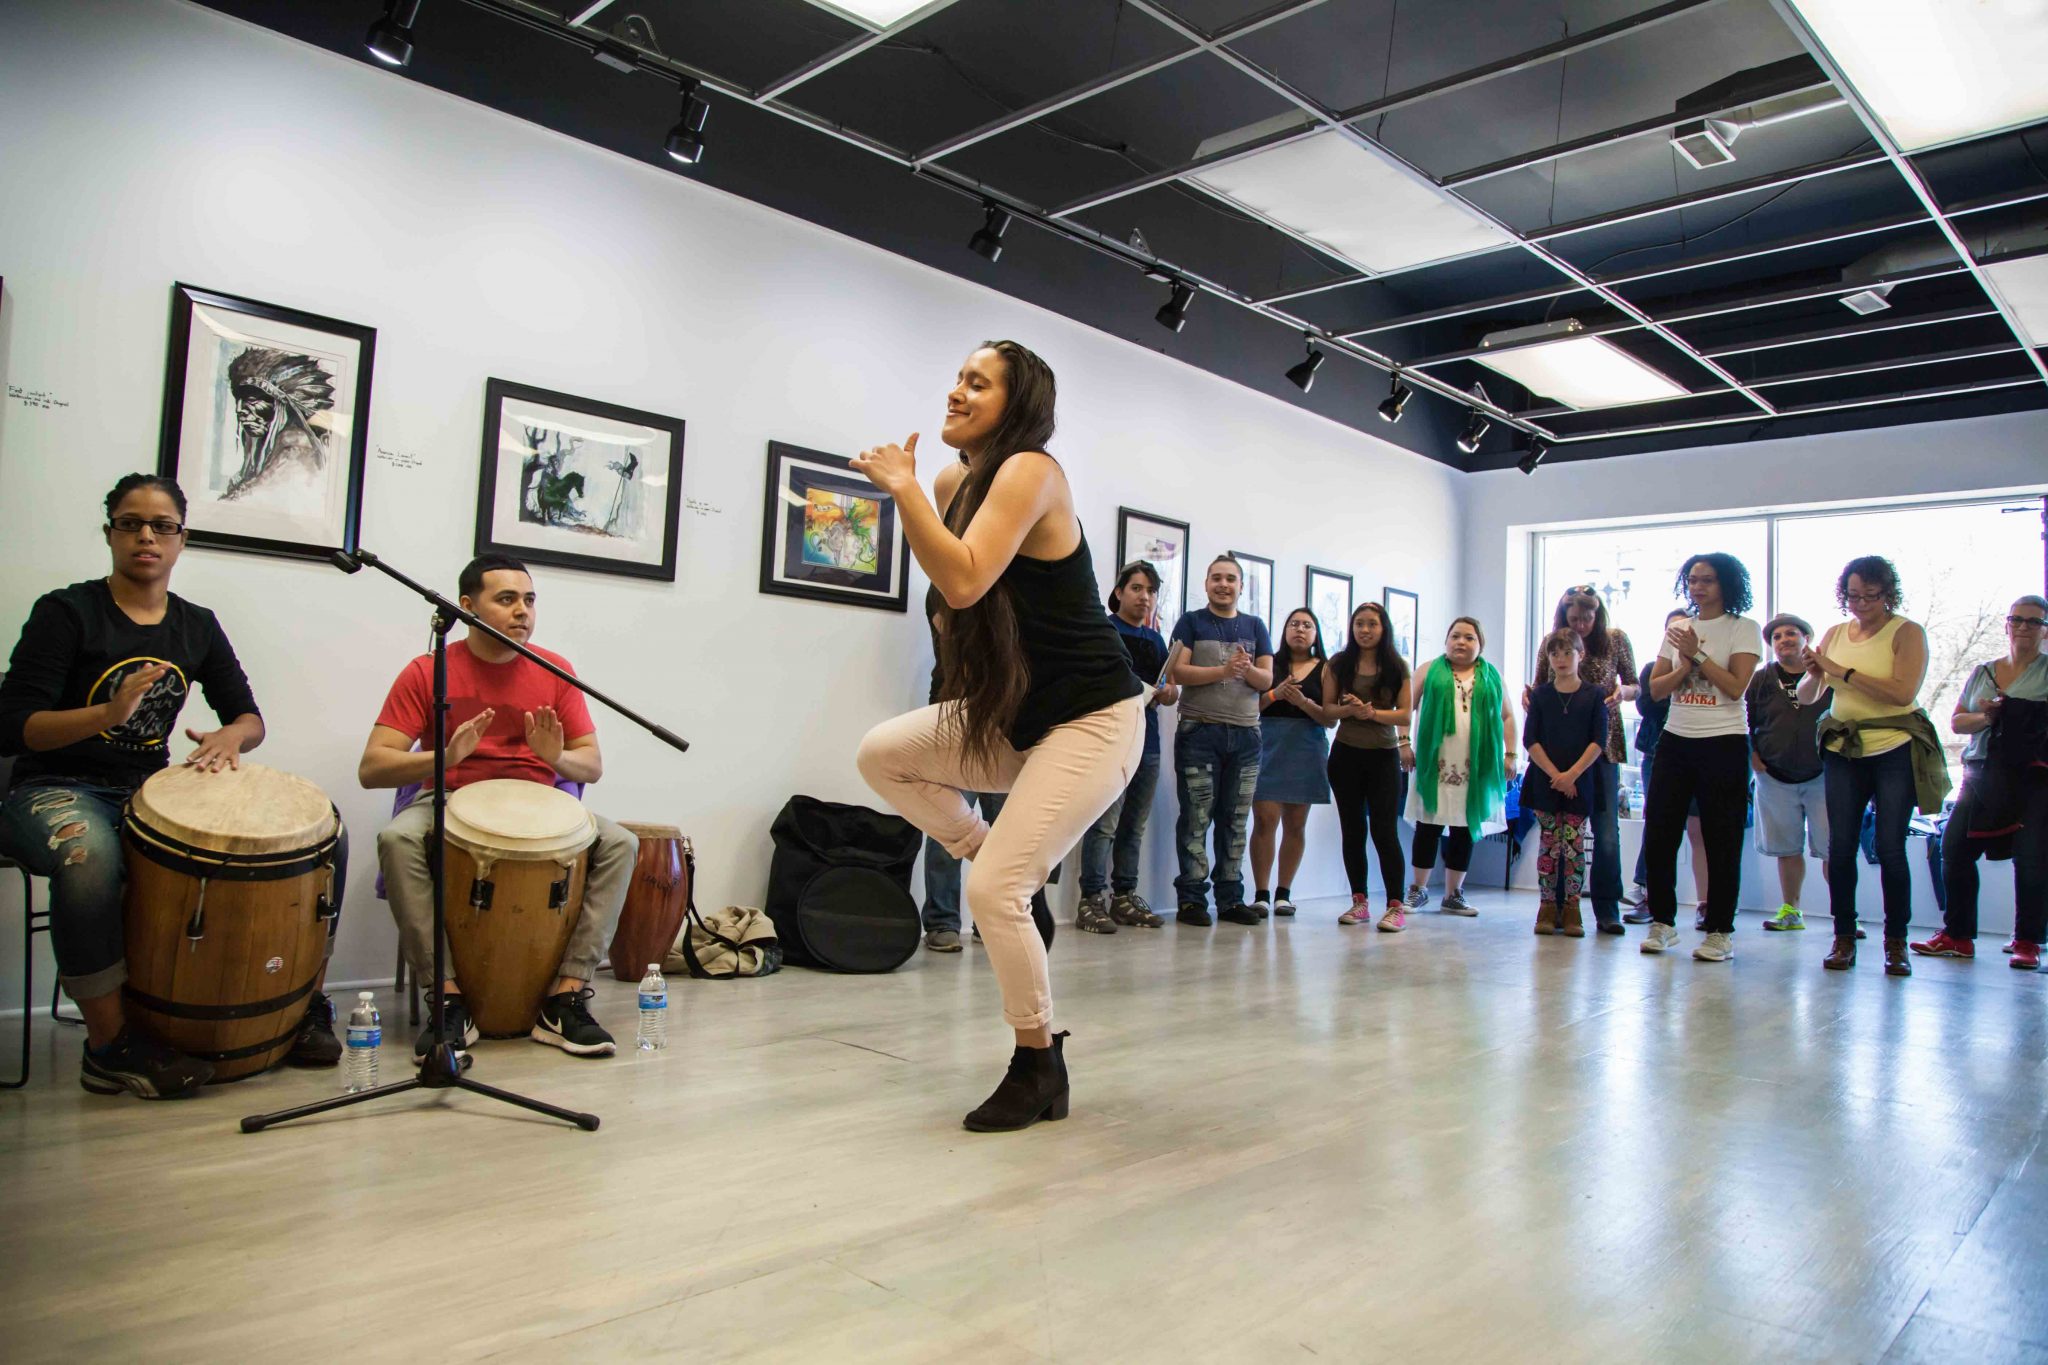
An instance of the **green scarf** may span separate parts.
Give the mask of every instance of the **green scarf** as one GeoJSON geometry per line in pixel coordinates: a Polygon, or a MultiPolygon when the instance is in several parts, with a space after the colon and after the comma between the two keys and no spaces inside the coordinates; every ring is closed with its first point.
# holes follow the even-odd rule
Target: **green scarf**
{"type": "MultiPolygon", "coordinates": [[[[1469,776],[1466,801],[1466,825],[1476,834],[1486,822],[1500,818],[1506,786],[1501,715],[1502,702],[1501,679],[1496,669],[1482,658],[1476,661],[1471,702],[1472,733],[1469,742],[1469,776]]],[[[1414,738],[1417,788],[1425,809],[1435,811],[1438,788],[1438,757],[1444,735],[1454,732],[1458,712],[1453,671],[1445,658],[1439,656],[1425,670],[1421,703],[1414,738]]]]}

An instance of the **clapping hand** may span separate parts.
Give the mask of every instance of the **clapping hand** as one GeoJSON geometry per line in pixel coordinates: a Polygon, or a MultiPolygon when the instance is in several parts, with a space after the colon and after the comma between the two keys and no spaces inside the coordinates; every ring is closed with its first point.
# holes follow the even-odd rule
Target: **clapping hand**
{"type": "Polygon", "coordinates": [[[1242,680],[1251,664],[1251,658],[1241,643],[1233,646],[1233,651],[1227,663],[1231,678],[1242,680]]]}
{"type": "Polygon", "coordinates": [[[889,444],[865,449],[851,460],[852,469],[869,479],[877,488],[898,497],[917,484],[915,454],[919,435],[913,432],[901,445],[889,444]]]}
{"type": "Polygon", "coordinates": [[[1348,691],[1341,694],[1340,705],[1346,715],[1362,719],[1370,719],[1370,705],[1348,691]]]}
{"type": "Polygon", "coordinates": [[[1700,644],[1698,634],[1690,622],[1681,622],[1670,627],[1666,632],[1666,641],[1683,660],[1690,660],[1694,654],[1700,652],[1700,644]]]}

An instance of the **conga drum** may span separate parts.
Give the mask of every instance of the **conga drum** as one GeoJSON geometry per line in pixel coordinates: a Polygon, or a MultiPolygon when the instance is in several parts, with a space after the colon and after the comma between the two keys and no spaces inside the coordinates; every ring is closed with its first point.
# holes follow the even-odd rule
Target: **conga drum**
{"type": "Polygon", "coordinates": [[[256,1074],[280,1062],[291,1047],[325,957],[333,904],[334,855],[341,827],[337,811],[319,787],[303,778],[261,765],[247,764],[221,773],[174,766],[151,776],[130,798],[123,821],[127,873],[125,924],[127,971],[124,1006],[133,1023],[177,1050],[212,1063],[216,1082],[256,1074]]]}
{"type": "Polygon", "coordinates": [[[551,786],[517,779],[492,779],[460,788],[450,795],[446,814],[445,919],[455,976],[477,1029],[486,1037],[524,1036],[531,1030],[569,944],[582,906],[589,848],[596,838],[595,821],[575,798],[551,786]]]}
{"type": "Polygon", "coordinates": [[[687,911],[693,860],[688,841],[677,827],[621,821],[622,827],[637,836],[639,845],[635,868],[608,952],[613,975],[620,981],[640,981],[648,964],[662,962],[675,945],[687,911]]]}

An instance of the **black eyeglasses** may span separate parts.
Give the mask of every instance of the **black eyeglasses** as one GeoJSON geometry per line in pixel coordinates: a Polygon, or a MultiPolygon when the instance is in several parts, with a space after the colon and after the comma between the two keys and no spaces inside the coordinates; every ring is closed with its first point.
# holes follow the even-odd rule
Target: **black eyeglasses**
{"type": "Polygon", "coordinates": [[[2043,617],[2009,615],[2006,619],[2007,624],[2015,629],[2041,628],[2048,623],[2043,617]]]}
{"type": "Polygon", "coordinates": [[[145,525],[159,537],[170,538],[182,535],[186,529],[183,523],[168,519],[149,519],[133,516],[120,516],[112,519],[110,523],[111,529],[130,535],[139,534],[145,525]]]}

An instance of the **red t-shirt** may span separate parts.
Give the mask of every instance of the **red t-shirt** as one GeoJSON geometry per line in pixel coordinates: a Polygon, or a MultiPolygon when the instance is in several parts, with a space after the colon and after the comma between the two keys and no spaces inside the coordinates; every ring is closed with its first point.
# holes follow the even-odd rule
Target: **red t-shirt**
{"type": "MultiPolygon", "coordinates": [[[[490,779],[514,778],[554,785],[558,773],[527,744],[524,715],[552,705],[562,723],[565,743],[595,732],[582,692],[522,657],[502,664],[486,663],[471,653],[465,640],[448,645],[449,732],[487,709],[495,709],[494,720],[473,754],[448,772],[449,790],[490,779]]],[[[432,726],[432,656],[422,655],[409,663],[391,687],[376,723],[400,732],[423,746],[432,726]]],[[[537,654],[573,675],[574,669],[566,658],[547,650],[528,645],[537,654]]]]}

